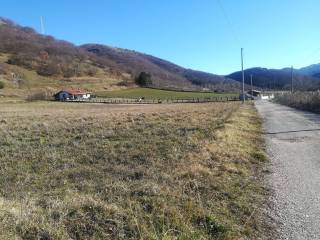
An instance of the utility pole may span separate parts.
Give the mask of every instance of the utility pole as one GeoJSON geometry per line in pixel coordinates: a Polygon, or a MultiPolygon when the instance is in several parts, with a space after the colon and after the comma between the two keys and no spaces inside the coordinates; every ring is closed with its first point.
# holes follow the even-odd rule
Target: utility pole
{"type": "Polygon", "coordinates": [[[245,80],[244,75],[243,56],[243,48],[241,48],[241,59],[242,75],[242,103],[245,103],[245,89],[244,84],[245,80]]]}
{"type": "Polygon", "coordinates": [[[293,65],[291,68],[291,93],[293,93],[293,65]]]}
{"type": "Polygon", "coordinates": [[[251,83],[251,95],[253,95],[253,76],[251,73],[250,77],[251,83]]]}
{"type": "Polygon", "coordinates": [[[41,31],[41,32],[44,36],[45,32],[44,23],[43,18],[41,15],[40,17],[41,31]]]}

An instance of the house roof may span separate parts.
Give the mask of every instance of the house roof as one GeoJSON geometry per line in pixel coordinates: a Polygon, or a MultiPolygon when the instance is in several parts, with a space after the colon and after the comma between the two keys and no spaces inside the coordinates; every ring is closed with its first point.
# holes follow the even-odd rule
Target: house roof
{"type": "Polygon", "coordinates": [[[90,93],[92,93],[83,89],[64,89],[58,92],[58,93],[62,92],[66,92],[70,94],[71,95],[82,95],[90,93]]]}

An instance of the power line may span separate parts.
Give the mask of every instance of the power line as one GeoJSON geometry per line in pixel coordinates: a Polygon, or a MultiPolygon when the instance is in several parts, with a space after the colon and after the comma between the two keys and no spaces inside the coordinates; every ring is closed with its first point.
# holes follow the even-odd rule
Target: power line
{"type": "MultiPolygon", "coordinates": [[[[298,63],[296,60],[296,65],[300,65],[303,61],[304,62],[308,61],[312,59],[313,61],[313,58],[317,56],[318,59],[319,55],[318,55],[320,52],[320,47],[318,48],[317,48],[310,53],[310,54],[303,58],[299,58],[302,60],[298,63]]],[[[307,65],[306,63],[305,65],[307,65]]]]}
{"type": "Polygon", "coordinates": [[[231,34],[236,42],[241,46],[240,41],[231,21],[230,22],[230,18],[229,18],[227,13],[220,0],[216,0],[221,10],[221,12],[222,12],[225,19],[225,20],[229,26],[231,34]]]}
{"type": "Polygon", "coordinates": [[[241,48],[241,59],[242,75],[242,103],[246,102],[245,101],[245,89],[244,85],[245,81],[244,70],[243,55],[243,48],[241,48]]]}
{"type": "Polygon", "coordinates": [[[44,21],[42,16],[40,16],[41,32],[43,35],[45,34],[44,21]]]}
{"type": "Polygon", "coordinates": [[[253,76],[251,73],[250,77],[251,83],[251,95],[253,95],[253,76]]]}
{"type": "Polygon", "coordinates": [[[293,93],[293,66],[291,66],[291,93],[293,93]]]}
{"type": "Polygon", "coordinates": [[[318,48],[315,50],[302,61],[305,61],[311,59],[311,58],[316,56],[320,51],[320,48],[318,48]]]}

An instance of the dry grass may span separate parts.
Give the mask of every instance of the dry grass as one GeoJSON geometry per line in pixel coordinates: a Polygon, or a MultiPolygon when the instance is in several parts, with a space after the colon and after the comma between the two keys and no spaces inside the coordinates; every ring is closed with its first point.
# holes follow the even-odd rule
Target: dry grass
{"type": "Polygon", "coordinates": [[[277,94],[275,96],[275,102],[292,107],[303,110],[311,111],[313,112],[320,113],[320,91],[315,91],[317,92],[300,92],[288,93],[290,92],[277,94]]]}
{"type": "Polygon", "coordinates": [[[6,63],[10,57],[10,55],[0,53],[0,63],[6,70],[4,74],[0,74],[0,81],[4,83],[5,87],[2,89],[0,89],[0,96],[25,98],[27,96],[34,93],[41,92],[45,92],[51,95],[57,91],[66,88],[86,88],[86,89],[102,91],[107,89],[110,90],[116,89],[118,90],[122,88],[116,85],[122,81],[122,78],[117,78],[100,71],[93,77],[89,76],[66,78],[60,77],[47,77],[39,75],[33,70],[29,70],[19,66],[15,65],[11,65],[6,63]],[[21,80],[19,85],[12,77],[11,73],[15,73],[21,80]]]}
{"type": "Polygon", "coordinates": [[[242,107],[237,103],[129,106],[34,102],[35,103],[3,103],[0,109],[0,239],[202,239],[238,239],[242,237],[255,238],[260,233],[262,226],[257,213],[264,199],[264,191],[257,176],[266,159],[261,151],[260,121],[252,105],[242,107]]]}

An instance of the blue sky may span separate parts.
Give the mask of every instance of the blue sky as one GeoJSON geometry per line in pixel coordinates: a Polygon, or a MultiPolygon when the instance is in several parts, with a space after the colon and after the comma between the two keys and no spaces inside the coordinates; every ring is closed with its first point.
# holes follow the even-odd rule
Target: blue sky
{"type": "Polygon", "coordinates": [[[46,33],[60,39],[70,41],[76,44],[91,43],[100,43],[139,51],[163,58],[185,67],[220,74],[226,74],[240,69],[240,47],[245,48],[245,68],[258,66],[272,68],[281,68],[290,66],[301,67],[311,64],[320,62],[320,39],[319,22],[320,0],[314,0],[89,0],[56,0],[52,1],[26,0],[11,0],[1,2],[0,16],[7,17],[21,25],[30,26],[40,32],[40,16],[44,17],[46,33]]]}

